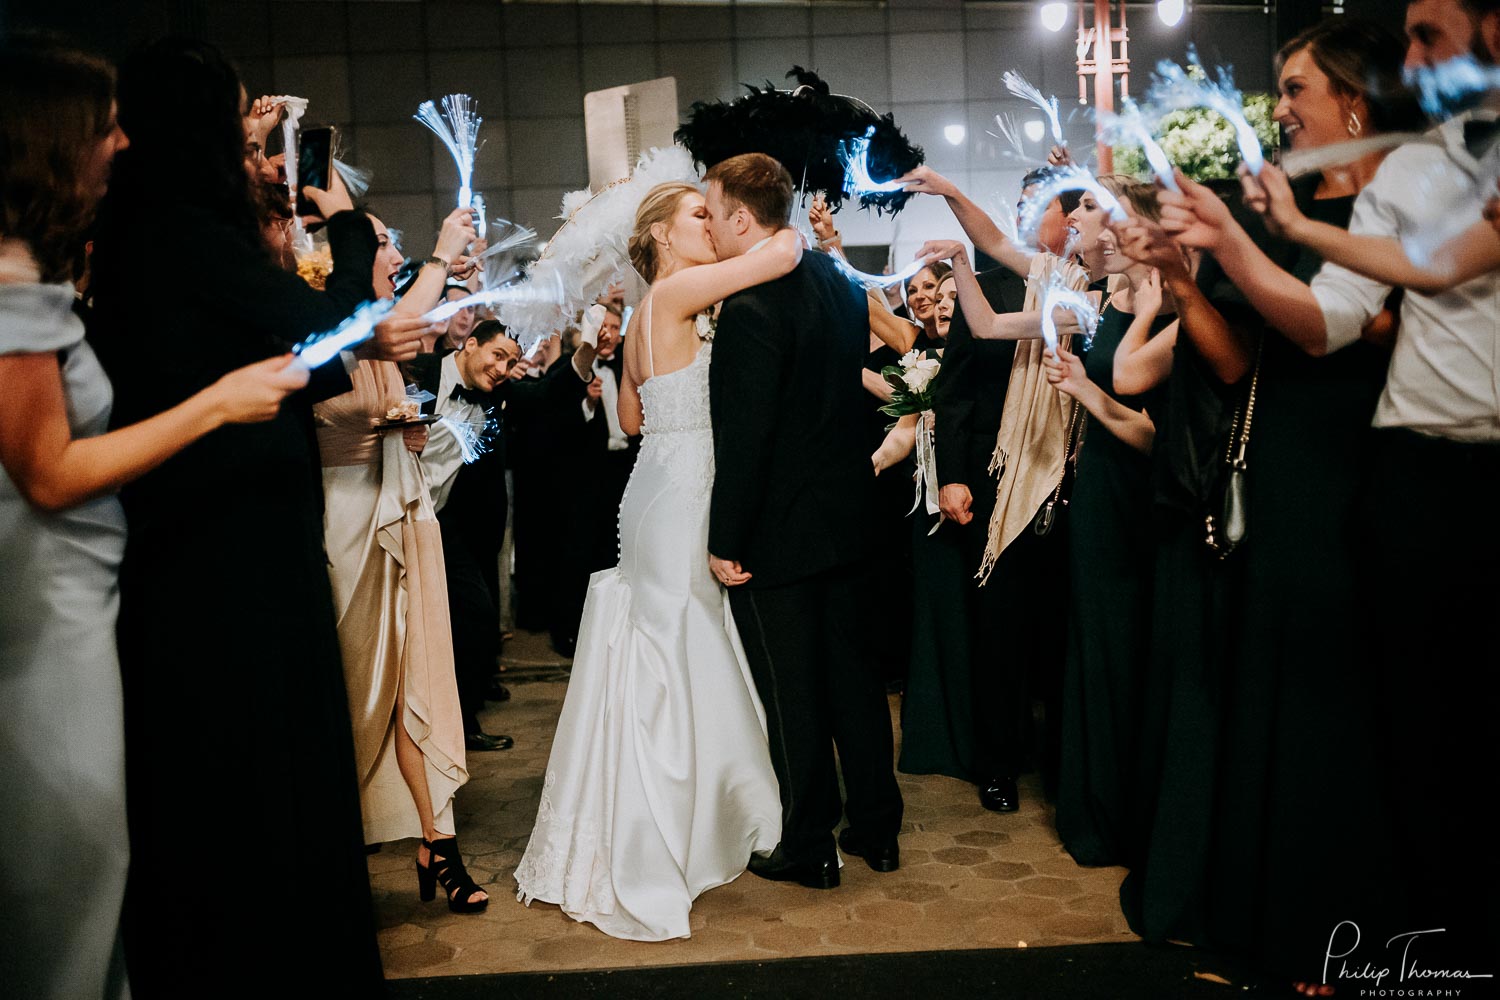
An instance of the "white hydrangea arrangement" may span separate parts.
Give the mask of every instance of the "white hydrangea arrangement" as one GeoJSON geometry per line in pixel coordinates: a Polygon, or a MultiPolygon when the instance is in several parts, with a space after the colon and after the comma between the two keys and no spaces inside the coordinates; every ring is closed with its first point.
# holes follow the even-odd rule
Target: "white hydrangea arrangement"
{"type": "MultiPolygon", "coordinates": [[[[1171,161],[1189,178],[1198,182],[1234,178],[1241,159],[1234,128],[1216,112],[1203,108],[1186,108],[1163,115],[1154,130],[1161,147],[1171,161]]],[[[1247,120],[1256,132],[1267,161],[1279,144],[1279,128],[1272,116],[1275,102],[1269,94],[1251,93],[1243,96],[1243,105],[1247,120]]],[[[1117,172],[1148,179],[1154,176],[1140,146],[1119,146],[1114,148],[1114,167],[1117,172]]],[[[1187,73],[1190,78],[1203,77],[1202,67],[1188,66],[1187,73]]]]}

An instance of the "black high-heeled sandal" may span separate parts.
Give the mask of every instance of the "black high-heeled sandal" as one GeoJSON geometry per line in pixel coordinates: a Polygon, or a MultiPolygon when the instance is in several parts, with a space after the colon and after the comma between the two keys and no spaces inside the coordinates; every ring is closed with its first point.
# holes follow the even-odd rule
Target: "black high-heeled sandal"
{"type": "Polygon", "coordinates": [[[450,911],[457,913],[469,913],[483,911],[489,903],[488,897],[475,901],[470,899],[476,891],[484,891],[469,875],[462,861],[455,836],[430,842],[424,839],[420,842],[429,850],[429,865],[416,862],[420,900],[426,902],[435,899],[436,884],[442,884],[450,911]]]}

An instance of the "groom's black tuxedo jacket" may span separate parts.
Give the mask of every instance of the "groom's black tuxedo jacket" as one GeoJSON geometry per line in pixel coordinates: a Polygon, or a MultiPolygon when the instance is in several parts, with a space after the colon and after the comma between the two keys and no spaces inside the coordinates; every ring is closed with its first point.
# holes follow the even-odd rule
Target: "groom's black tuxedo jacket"
{"type": "Polygon", "coordinates": [[[861,375],[869,347],[868,309],[864,290],[839,271],[824,253],[807,252],[791,274],[726,298],[719,316],[710,370],[710,395],[714,437],[715,473],[710,512],[709,551],[720,558],[737,560],[753,575],[749,587],[779,586],[864,559],[875,483],[864,421],[867,405],[861,375]]]}

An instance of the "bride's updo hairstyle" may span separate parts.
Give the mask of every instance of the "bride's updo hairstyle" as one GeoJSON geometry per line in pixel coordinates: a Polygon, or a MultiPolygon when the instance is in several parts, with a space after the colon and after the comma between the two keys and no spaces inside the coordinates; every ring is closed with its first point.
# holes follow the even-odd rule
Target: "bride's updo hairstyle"
{"type": "Polygon", "coordinates": [[[648,192],[637,210],[634,228],[628,243],[629,257],[634,268],[648,284],[654,281],[661,263],[657,239],[652,230],[658,224],[669,225],[676,214],[682,198],[689,194],[701,194],[698,188],[690,183],[673,181],[657,185],[648,192]]]}

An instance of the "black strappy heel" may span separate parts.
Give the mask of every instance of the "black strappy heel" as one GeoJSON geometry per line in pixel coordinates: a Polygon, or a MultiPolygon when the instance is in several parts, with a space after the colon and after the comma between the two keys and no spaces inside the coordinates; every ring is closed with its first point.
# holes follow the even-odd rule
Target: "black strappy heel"
{"type": "Polygon", "coordinates": [[[435,898],[437,884],[441,883],[447,897],[448,908],[454,913],[469,913],[482,911],[488,906],[489,898],[471,901],[472,894],[483,890],[469,875],[463,863],[455,836],[430,842],[424,839],[420,842],[429,850],[429,865],[416,864],[420,901],[427,902],[435,898]]]}

